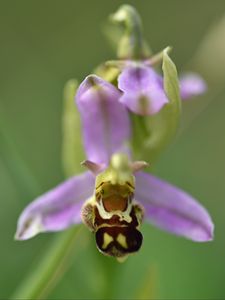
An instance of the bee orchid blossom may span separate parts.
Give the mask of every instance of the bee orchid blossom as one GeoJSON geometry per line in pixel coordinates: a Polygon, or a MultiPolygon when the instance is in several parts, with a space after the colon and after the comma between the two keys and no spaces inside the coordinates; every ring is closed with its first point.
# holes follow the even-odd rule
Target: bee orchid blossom
{"type": "Polygon", "coordinates": [[[120,258],[139,250],[143,239],[140,230],[142,219],[162,229],[198,242],[205,242],[213,239],[213,223],[206,209],[191,196],[180,189],[142,170],[147,164],[141,161],[135,162],[131,161],[128,145],[128,141],[130,137],[130,124],[127,110],[120,101],[121,93],[116,87],[95,76],[89,76],[80,86],[77,93],[76,101],[81,117],[83,128],[83,137],[87,160],[83,163],[89,170],[81,174],[72,177],[36,199],[24,209],[18,221],[17,231],[15,237],[19,240],[26,240],[41,232],[58,231],[83,222],[95,233],[97,247],[102,253],[120,258]]]}

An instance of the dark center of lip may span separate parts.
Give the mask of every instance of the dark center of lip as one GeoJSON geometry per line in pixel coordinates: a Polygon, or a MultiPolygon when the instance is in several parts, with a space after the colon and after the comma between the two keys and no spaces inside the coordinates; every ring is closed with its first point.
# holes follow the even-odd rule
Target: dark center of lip
{"type": "Polygon", "coordinates": [[[96,237],[96,243],[99,250],[107,255],[121,257],[139,250],[142,244],[143,237],[139,230],[133,227],[124,227],[114,226],[112,227],[103,227],[97,230],[95,237],[96,237]]]}
{"type": "Polygon", "coordinates": [[[108,197],[106,197],[102,199],[103,205],[104,207],[107,212],[118,211],[125,211],[127,209],[128,203],[128,198],[122,197],[119,195],[115,194],[108,197]]]}

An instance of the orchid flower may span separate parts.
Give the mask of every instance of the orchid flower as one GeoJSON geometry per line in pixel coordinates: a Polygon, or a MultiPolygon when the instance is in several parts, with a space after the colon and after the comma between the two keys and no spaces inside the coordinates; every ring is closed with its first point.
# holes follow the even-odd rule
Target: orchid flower
{"type": "Polygon", "coordinates": [[[205,242],[213,239],[213,223],[206,209],[190,195],[178,188],[142,170],[147,164],[141,161],[132,162],[128,144],[130,136],[130,126],[128,112],[120,101],[121,93],[115,86],[95,76],[89,76],[79,87],[76,98],[76,102],[82,119],[84,144],[87,160],[83,163],[89,170],[81,174],[72,177],[36,199],[26,207],[19,218],[15,238],[19,240],[26,240],[41,232],[59,231],[83,222],[95,233],[97,247],[102,253],[120,258],[139,250],[141,246],[143,237],[140,231],[140,227],[143,220],[171,233],[199,242],[205,242]]]}

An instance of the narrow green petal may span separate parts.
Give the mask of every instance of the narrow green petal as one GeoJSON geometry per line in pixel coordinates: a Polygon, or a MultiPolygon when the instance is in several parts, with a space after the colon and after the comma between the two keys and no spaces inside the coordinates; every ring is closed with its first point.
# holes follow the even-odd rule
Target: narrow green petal
{"type": "Polygon", "coordinates": [[[164,76],[164,88],[169,99],[170,103],[170,107],[174,112],[174,113],[178,114],[180,113],[181,101],[180,99],[179,84],[178,76],[176,66],[168,55],[168,51],[170,50],[170,47],[167,47],[163,52],[163,63],[162,67],[164,76]]]}

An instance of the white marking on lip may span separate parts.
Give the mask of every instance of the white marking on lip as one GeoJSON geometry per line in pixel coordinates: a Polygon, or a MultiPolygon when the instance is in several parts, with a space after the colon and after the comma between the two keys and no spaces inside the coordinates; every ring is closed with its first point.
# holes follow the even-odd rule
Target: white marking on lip
{"type": "Polygon", "coordinates": [[[96,205],[98,209],[98,211],[102,219],[110,219],[115,215],[117,215],[118,216],[120,221],[126,221],[127,223],[131,223],[132,221],[132,219],[130,215],[132,208],[132,203],[128,203],[127,207],[128,208],[124,211],[117,210],[112,212],[107,212],[104,207],[102,200],[102,198],[99,203],[96,203],[96,205]]]}

